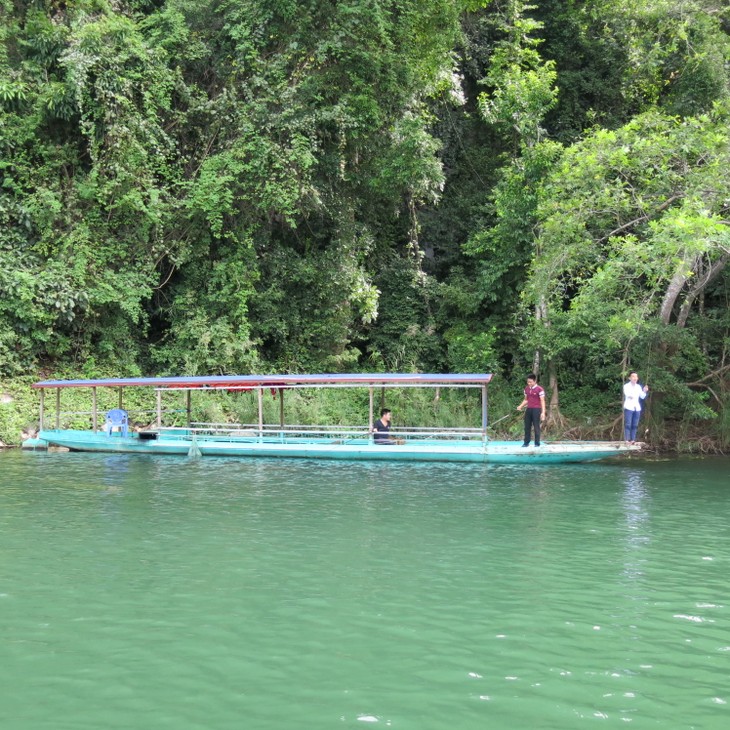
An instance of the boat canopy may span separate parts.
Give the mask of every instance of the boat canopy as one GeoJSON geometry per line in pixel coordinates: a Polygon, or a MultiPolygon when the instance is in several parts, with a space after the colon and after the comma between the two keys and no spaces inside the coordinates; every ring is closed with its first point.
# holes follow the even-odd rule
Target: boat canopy
{"type": "Polygon", "coordinates": [[[124,378],[64,380],[46,380],[35,383],[31,386],[36,389],[86,388],[105,387],[152,387],[160,389],[179,389],[194,390],[211,389],[246,390],[258,388],[334,387],[374,386],[379,387],[435,387],[440,386],[463,387],[483,387],[491,381],[493,374],[434,374],[412,373],[389,373],[365,374],[350,374],[254,375],[187,376],[143,378],[124,378]]]}

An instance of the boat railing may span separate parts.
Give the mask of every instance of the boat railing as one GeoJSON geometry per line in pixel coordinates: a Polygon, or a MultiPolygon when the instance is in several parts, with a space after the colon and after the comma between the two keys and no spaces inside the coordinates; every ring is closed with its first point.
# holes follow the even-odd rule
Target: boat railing
{"type": "MultiPolygon", "coordinates": [[[[168,437],[188,438],[194,434],[200,437],[230,438],[231,440],[250,439],[274,439],[278,440],[291,439],[300,440],[313,439],[329,441],[336,440],[369,440],[374,436],[370,429],[347,426],[289,425],[284,426],[251,424],[230,424],[195,422],[188,427],[166,427],[162,429],[168,437]]],[[[401,427],[391,429],[389,436],[392,439],[425,440],[473,440],[482,438],[482,432],[475,428],[465,428],[401,427]]]]}

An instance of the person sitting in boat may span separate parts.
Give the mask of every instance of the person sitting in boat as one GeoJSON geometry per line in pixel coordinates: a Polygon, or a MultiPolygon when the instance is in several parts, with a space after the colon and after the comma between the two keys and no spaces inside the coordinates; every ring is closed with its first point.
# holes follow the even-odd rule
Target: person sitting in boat
{"type": "Polygon", "coordinates": [[[375,445],[392,445],[396,442],[389,437],[391,414],[391,410],[383,408],[380,417],[375,423],[372,430],[375,445]]]}

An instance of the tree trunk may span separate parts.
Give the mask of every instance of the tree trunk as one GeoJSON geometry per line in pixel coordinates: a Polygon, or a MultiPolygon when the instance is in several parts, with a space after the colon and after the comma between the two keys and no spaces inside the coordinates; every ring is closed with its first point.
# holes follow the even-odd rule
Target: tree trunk
{"type": "Polygon", "coordinates": [[[688,293],[680,309],[677,319],[677,326],[681,328],[685,326],[693,304],[695,300],[704,290],[723,270],[730,260],[730,254],[725,254],[716,261],[710,265],[709,269],[703,271],[699,279],[688,293]]]}
{"type": "Polygon", "coordinates": [[[669,324],[675,304],[681,292],[687,281],[694,271],[698,263],[699,257],[695,256],[690,262],[682,261],[674,274],[665,294],[660,311],[660,318],[663,324],[669,324]]]}
{"type": "MultiPolygon", "coordinates": [[[[535,319],[543,323],[544,327],[548,328],[550,325],[548,317],[548,313],[547,304],[544,298],[541,297],[540,301],[535,307],[535,319]]],[[[537,348],[534,353],[533,360],[533,371],[539,378],[541,362],[541,352],[539,348],[537,348]]]]}
{"type": "MultiPolygon", "coordinates": [[[[554,359],[547,359],[546,364],[548,379],[548,385],[550,392],[550,399],[547,408],[547,416],[546,420],[549,425],[556,425],[562,427],[565,425],[565,421],[560,412],[559,403],[559,390],[556,365],[554,359]]],[[[549,329],[550,325],[547,302],[542,297],[535,308],[535,316],[538,321],[542,322],[545,328],[549,329]]],[[[542,356],[539,348],[534,353],[533,366],[533,370],[539,378],[542,356]]]]}
{"type": "Polygon", "coordinates": [[[555,425],[561,427],[565,427],[565,420],[560,412],[559,401],[559,389],[556,366],[554,361],[550,360],[547,365],[548,373],[548,381],[550,392],[550,398],[548,406],[547,421],[550,425],[555,425]]]}

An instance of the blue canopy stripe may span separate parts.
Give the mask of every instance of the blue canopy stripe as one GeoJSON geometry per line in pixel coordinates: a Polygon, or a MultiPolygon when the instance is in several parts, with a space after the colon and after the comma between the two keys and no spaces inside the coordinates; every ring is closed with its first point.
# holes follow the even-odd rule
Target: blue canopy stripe
{"type": "Polygon", "coordinates": [[[274,388],[289,388],[305,386],[380,386],[388,387],[424,385],[437,386],[471,386],[476,387],[488,384],[492,378],[492,374],[434,374],[412,373],[389,373],[365,374],[350,374],[252,375],[189,376],[142,378],[143,377],[78,380],[51,380],[39,381],[31,386],[36,389],[49,388],[127,387],[143,387],[191,389],[218,388],[223,389],[274,388]]]}

